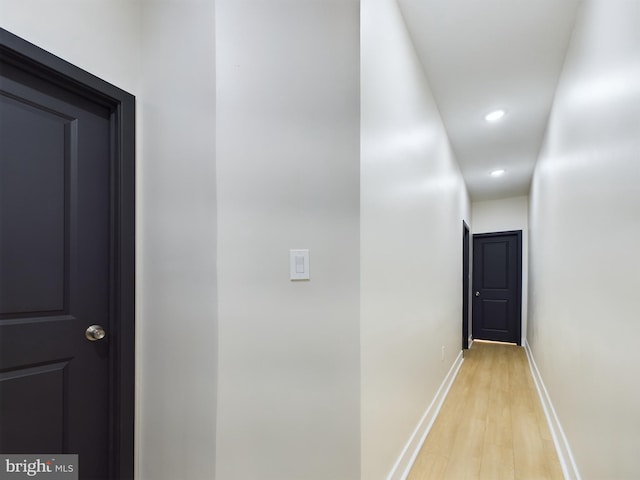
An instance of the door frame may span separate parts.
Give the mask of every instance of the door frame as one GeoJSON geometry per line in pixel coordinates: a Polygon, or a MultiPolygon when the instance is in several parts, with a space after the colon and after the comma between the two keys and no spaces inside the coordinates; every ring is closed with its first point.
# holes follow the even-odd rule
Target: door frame
{"type": "Polygon", "coordinates": [[[462,349],[465,350],[469,348],[469,306],[470,284],[470,229],[466,222],[463,219],[463,243],[462,248],[463,252],[462,287],[463,296],[462,305],[462,349]]]}
{"type": "Polygon", "coordinates": [[[109,424],[109,476],[121,480],[129,480],[134,478],[135,359],[135,97],[128,93],[5,30],[0,27],[0,59],[4,62],[13,64],[60,87],[70,90],[110,109],[112,139],[111,174],[110,263],[111,267],[110,290],[111,325],[110,330],[109,402],[111,418],[109,424]]]}
{"type": "MultiPolygon", "coordinates": [[[[516,237],[518,250],[517,253],[517,303],[517,316],[516,339],[516,344],[521,347],[522,341],[522,321],[523,287],[522,271],[523,273],[523,243],[522,238],[523,234],[523,230],[511,230],[509,231],[493,232],[473,234],[472,237],[473,251],[475,251],[475,243],[477,238],[490,238],[500,236],[512,236],[516,237]]],[[[474,321],[473,314],[474,309],[472,309],[472,326],[474,321]]],[[[477,290],[475,283],[473,286],[473,291],[477,290]]]]}

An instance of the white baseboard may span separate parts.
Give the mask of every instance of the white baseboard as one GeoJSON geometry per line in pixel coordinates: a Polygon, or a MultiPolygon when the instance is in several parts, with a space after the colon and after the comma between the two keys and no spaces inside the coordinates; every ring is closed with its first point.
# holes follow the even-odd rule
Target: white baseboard
{"type": "Polygon", "coordinates": [[[435,396],[425,412],[401,453],[398,459],[387,476],[387,480],[405,480],[409,473],[422,446],[435,420],[459,370],[463,362],[463,353],[461,350],[438,390],[435,396]]]}
{"type": "Polygon", "coordinates": [[[540,398],[558,456],[565,480],[581,480],[581,478],[567,439],[562,428],[543,381],[532,354],[530,346],[525,339],[524,346],[529,362],[530,368],[537,391],[540,398]]]}

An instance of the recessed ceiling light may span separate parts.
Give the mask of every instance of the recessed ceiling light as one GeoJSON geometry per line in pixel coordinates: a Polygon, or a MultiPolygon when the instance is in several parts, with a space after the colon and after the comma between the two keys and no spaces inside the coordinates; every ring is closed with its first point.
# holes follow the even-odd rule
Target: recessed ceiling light
{"type": "Polygon", "coordinates": [[[499,109],[491,112],[486,115],[485,116],[485,120],[489,122],[495,122],[503,118],[506,113],[507,112],[503,109],[499,109]]]}
{"type": "Polygon", "coordinates": [[[498,177],[502,176],[505,172],[505,170],[503,169],[498,169],[493,171],[489,174],[493,177],[498,177]]]}

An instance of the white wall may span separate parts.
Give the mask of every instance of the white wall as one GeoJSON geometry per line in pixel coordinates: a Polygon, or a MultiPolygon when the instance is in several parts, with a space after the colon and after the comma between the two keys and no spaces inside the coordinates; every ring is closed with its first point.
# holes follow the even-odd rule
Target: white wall
{"type": "Polygon", "coordinates": [[[640,2],[615,0],[584,1],[580,10],[553,107],[544,147],[536,170],[530,198],[531,286],[528,339],[583,478],[627,479],[640,477],[640,458],[637,447],[640,443],[640,351],[637,344],[640,337],[640,324],[638,312],[640,209],[640,2]]]}
{"type": "Polygon", "coordinates": [[[462,219],[469,220],[469,205],[466,191],[426,79],[394,0],[362,0],[361,65],[362,150],[361,171],[361,404],[362,479],[382,479],[389,473],[461,349],[462,313],[462,219]],[[443,345],[445,349],[444,361],[440,359],[443,345]]]}
{"type": "Polygon", "coordinates": [[[140,195],[139,254],[140,258],[138,338],[139,342],[139,480],[213,479],[216,454],[215,441],[217,335],[216,268],[215,83],[215,23],[213,2],[201,0],[152,0],[143,2],[141,29],[142,47],[141,95],[137,101],[142,123],[137,136],[142,143],[143,155],[139,163],[140,195]]]}
{"type": "Polygon", "coordinates": [[[217,53],[217,153],[219,241],[219,363],[217,452],[216,479],[349,480],[360,478],[359,452],[359,2],[355,0],[221,0],[216,3],[217,53]],[[289,252],[290,248],[310,248],[311,281],[289,281],[289,252]]]}
{"type": "Polygon", "coordinates": [[[472,234],[518,230],[522,230],[522,332],[521,339],[523,346],[526,337],[528,317],[528,214],[529,203],[527,195],[502,199],[476,202],[472,202],[472,234]]]}
{"type": "Polygon", "coordinates": [[[5,29],[73,64],[133,94],[139,93],[138,89],[140,68],[140,9],[139,2],[130,0],[93,0],[89,1],[63,0],[52,2],[48,0],[0,0],[0,26],[5,29]]]}

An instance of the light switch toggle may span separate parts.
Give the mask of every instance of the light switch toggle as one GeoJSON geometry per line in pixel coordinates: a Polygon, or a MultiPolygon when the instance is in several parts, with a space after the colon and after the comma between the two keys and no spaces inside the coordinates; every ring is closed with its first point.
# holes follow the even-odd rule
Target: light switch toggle
{"type": "Polygon", "coordinates": [[[290,252],[290,280],[310,280],[309,259],[309,249],[292,249],[290,252]]]}

